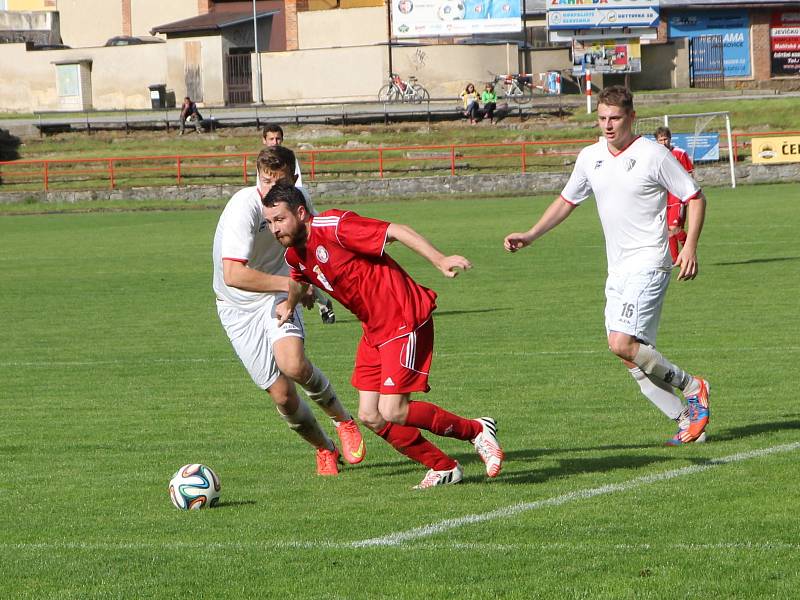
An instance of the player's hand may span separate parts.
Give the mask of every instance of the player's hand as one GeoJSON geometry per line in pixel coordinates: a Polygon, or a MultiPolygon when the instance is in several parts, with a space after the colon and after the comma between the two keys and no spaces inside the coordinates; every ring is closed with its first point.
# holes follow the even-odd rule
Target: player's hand
{"type": "Polygon", "coordinates": [[[524,233],[511,233],[504,238],[504,246],[505,250],[512,253],[530,245],[531,242],[524,233]]]}
{"type": "Polygon", "coordinates": [[[310,285],[307,290],[303,295],[301,299],[302,305],[307,309],[313,309],[315,301],[313,288],[310,285]]]}
{"type": "Polygon", "coordinates": [[[275,314],[278,319],[278,325],[279,327],[291,320],[294,311],[289,309],[288,303],[286,300],[275,306],[275,314]]]}
{"type": "Polygon", "coordinates": [[[675,262],[675,267],[679,267],[678,280],[692,280],[697,276],[699,269],[696,254],[692,249],[688,249],[684,247],[679,254],[675,262]]]}
{"type": "Polygon", "coordinates": [[[464,257],[459,255],[448,256],[443,257],[436,267],[442,272],[445,277],[452,278],[456,277],[461,270],[465,271],[472,268],[472,265],[470,261],[464,257]]]}

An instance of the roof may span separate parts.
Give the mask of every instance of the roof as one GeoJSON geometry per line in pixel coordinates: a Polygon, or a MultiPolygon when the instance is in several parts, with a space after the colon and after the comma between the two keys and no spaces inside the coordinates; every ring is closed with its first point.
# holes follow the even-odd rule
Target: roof
{"type": "MultiPolygon", "coordinates": [[[[215,11],[194,17],[158,26],[151,29],[151,34],[160,33],[164,34],[189,33],[203,31],[215,31],[253,21],[253,11],[245,11],[229,12],[215,11]]],[[[280,11],[265,11],[261,10],[256,13],[257,19],[271,17],[280,11]]]]}
{"type": "MultiPolygon", "coordinates": [[[[693,9],[716,8],[779,8],[783,6],[795,6],[800,7],[800,0],[683,0],[653,0],[654,4],[659,3],[661,9],[676,9],[680,8],[693,9]]],[[[546,6],[549,0],[523,0],[524,4],[524,13],[527,15],[544,15],[546,12],[546,6]]]]}

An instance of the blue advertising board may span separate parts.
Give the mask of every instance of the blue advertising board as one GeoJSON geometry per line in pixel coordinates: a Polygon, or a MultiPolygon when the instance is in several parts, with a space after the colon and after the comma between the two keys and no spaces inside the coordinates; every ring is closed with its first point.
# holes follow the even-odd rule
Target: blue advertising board
{"type": "Polygon", "coordinates": [[[668,38],[692,38],[703,35],[723,35],[724,77],[749,77],[751,73],[751,54],[750,23],[748,11],[744,10],[697,11],[688,11],[671,13],[668,19],[668,38]]]}
{"type": "MultiPolygon", "coordinates": [[[[694,163],[706,161],[718,161],[720,157],[720,133],[703,133],[699,134],[681,133],[673,133],[671,136],[671,142],[674,147],[680,148],[686,152],[694,163]]],[[[644,137],[655,140],[654,136],[649,134],[644,137]]]]}
{"type": "Polygon", "coordinates": [[[671,137],[671,141],[673,145],[686,151],[693,162],[712,161],[719,161],[720,137],[719,133],[704,133],[700,134],[674,133],[671,137]]]}

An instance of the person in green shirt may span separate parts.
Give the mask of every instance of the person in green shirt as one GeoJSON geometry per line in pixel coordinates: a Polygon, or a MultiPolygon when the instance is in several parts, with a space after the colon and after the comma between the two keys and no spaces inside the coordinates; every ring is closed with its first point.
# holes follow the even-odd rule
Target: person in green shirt
{"type": "Polygon", "coordinates": [[[494,90],[494,84],[490,82],[487,82],[484,90],[481,95],[481,100],[484,106],[483,109],[484,118],[488,118],[493,125],[495,123],[494,112],[496,109],[497,96],[494,90]]]}

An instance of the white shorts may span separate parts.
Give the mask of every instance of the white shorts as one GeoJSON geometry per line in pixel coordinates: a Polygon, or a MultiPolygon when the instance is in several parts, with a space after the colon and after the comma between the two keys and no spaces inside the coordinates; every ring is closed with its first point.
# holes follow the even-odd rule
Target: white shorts
{"type": "Polygon", "coordinates": [[[605,291],[606,295],[605,322],[607,334],[612,331],[628,334],[650,345],[655,345],[662,307],[669,283],[671,272],[664,270],[654,270],[645,272],[620,275],[610,273],[607,279],[605,291]]]}
{"type": "Polygon", "coordinates": [[[235,351],[256,385],[263,389],[267,389],[276,381],[280,374],[272,350],[273,345],[277,340],[292,336],[304,338],[304,327],[301,307],[296,307],[294,319],[279,327],[274,312],[275,306],[286,299],[286,295],[273,296],[269,294],[258,309],[244,311],[217,300],[217,308],[220,320],[232,344],[235,351]]]}

